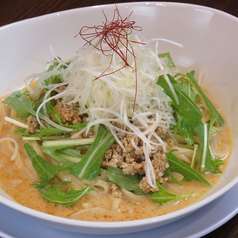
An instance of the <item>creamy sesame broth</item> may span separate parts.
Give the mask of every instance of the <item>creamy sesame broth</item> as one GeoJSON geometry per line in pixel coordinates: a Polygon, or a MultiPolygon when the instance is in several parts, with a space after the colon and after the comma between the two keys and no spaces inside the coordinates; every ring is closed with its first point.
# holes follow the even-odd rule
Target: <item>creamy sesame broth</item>
{"type": "MultiPolygon", "coordinates": [[[[146,39],[133,32],[143,30],[127,18],[122,18],[118,8],[116,7],[112,21],[106,18],[103,26],[83,27],[76,36],[80,36],[88,43],[81,47],[73,57],[66,61],[58,57],[49,62],[43,71],[27,78],[23,88],[1,98],[0,133],[0,187],[10,195],[16,202],[33,209],[46,213],[67,218],[91,221],[127,221],[163,215],[186,207],[202,198],[218,181],[224,172],[229,159],[232,143],[229,128],[220,111],[209,99],[207,94],[197,82],[196,73],[192,71],[184,74],[178,70],[169,52],[161,53],[157,43],[166,39],[146,39]],[[107,36],[103,30],[95,40],[95,30],[106,29],[110,32],[107,36]]],[[[165,40],[180,47],[179,43],[165,40]]]]}
{"type": "MultiPolygon", "coordinates": [[[[193,193],[197,196],[193,196],[160,206],[156,203],[152,202],[149,196],[148,197],[144,196],[143,199],[138,199],[132,201],[125,196],[118,206],[115,201],[118,198],[110,199],[113,197],[113,193],[105,194],[107,195],[102,194],[96,197],[86,196],[82,198],[77,204],[72,207],[64,207],[50,203],[43,199],[37,190],[32,184],[35,184],[35,179],[28,176],[26,171],[27,165],[22,165],[23,168],[18,169],[14,163],[6,155],[2,153],[0,159],[1,159],[0,174],[0,187],[4,190],[17,202],[27,207],[49,214],[67,218],[91,221],[127,221],[152,217],[169,213],[186,207],[202,198],[211,188],[205,184],[195,181],[180,181],[184,186],[169,185],[168,183],[166,186],[171,192],[181,194],[188,194],[193,193]]],[[[221,176],[210,173],[204,176],[209,181],[211,185],[215,185],[221,176]]],[[[225,147],[230,147],[229,141],[230,139],[229,130],[226,129],[223,136],[224,140],[223,142],[225,147]]],[[[6,123],[5,132],[12,130],[12,126],[6,123]]],[[[224,165],[220,168],[223,173],[226,166],[224,165]]],[[[0,144],[1,151],[4,144],[0,144]]],[[[227,165],[228,158],[224,161],[227,165]]],[[[23,150],[24,156],[27,156],[23,150]]]]}

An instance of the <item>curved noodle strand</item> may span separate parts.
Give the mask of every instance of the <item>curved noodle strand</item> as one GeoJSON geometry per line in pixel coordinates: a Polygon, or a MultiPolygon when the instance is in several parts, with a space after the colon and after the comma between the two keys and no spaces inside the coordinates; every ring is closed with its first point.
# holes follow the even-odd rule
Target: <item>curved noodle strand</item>
{"type": "Polygon", "coordinates": [[[17,142],[14,138],[1,138],[0,141],[0,143],[5,142],[10,142],[14,144],[13,151],[12,155],[10,159],[12,160],[10,161],[14,161],[16,158],[19,150],[19,146],[17,142]]]}

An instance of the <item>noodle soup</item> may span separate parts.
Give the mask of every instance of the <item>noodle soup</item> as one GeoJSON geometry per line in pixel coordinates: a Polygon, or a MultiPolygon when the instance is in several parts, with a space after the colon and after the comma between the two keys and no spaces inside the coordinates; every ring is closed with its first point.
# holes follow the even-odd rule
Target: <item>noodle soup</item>
{"type": "MultiPolygon", "coordinates": [[[[112,22],[106,20],[106,26],[116,22],[118,33],[100,38],[100,44],[94,42],[94,33],[84,33],[95,28],[83,27],[77,36],[81,36],[88,44],[80,48],[75,56],[66,61],[58,57],[48,63],[45,70],[28,78],[24,87],[1,100],[0,179],[1,187],[17,202],[30,208],[50,214],[67,218],[91,221],[128,221],[163,215],[183,208],[197,201],[215,185],[225,170],[231,148],[231,138],[228,126],[219,112],[209,99],[197,82],[194,71],[184,74],[179,71],[168,52],[160,52],[157,43],[166,39],[145,39],[136,34],[131,34],[133,30],[142,31],[132,22],[122,18],[116,7],[112,22]]],[[[170,42],[180,48],[180,43],[170,42]]]]}

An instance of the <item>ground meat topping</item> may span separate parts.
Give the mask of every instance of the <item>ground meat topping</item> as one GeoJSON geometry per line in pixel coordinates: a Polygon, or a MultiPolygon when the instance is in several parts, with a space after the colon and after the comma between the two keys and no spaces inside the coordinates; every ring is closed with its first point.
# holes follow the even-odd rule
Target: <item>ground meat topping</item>
{"type": "Polygon", "coordinates": [[[40,127],[38,122],[37,121],[36,117],[32,115],[30,115],[27,119],[28,130],[27,128],[26,133],[33,134],[37,131],[35,130],[40,128],[38,127],[40,127]]]}
{"type": "Polygon", "coordinates": [[[144,192],[147,193],[153,191],[151,192],[155,192],[159,190],[158,188],[152,188],[148,183],[146,177],[143,177],[139,185],[140,189],[144,192]]]}
{"type": "Polygon", "coordinates": [[[63,102],[58,101],[55,106],[55,108],[58,112],[63,124],[67,125],[71,125],[83,122],[84,120],[84,115],[80,114],[80,111],[77,109],[72,108],[72,106],[65,104],[61,103],[63,102]]]}
{"type": "MultiPolygon", "coordinates": [[[[124,174],[133,175],[137,173],[143,175],[145,174],[145,159],[142,144],[142,140],[136,137],[132,138],[130,135],[124,135],[120,137],[120,141],[126,149],[123,149],[118,143],[114,143],[106,153],[103,162],[103,166],[108,167],[120,168],[124,174]],[[132,144],[132,139],[134,140],[132,144]]],[[[153,166],[157,182],[161,183],[166,181],[167,179],[163,177],[165,171],[169,166],[167,158],[163,152],[162,148],[158,147],[156,152],[149,154],[151,160],[152,166],[153,166]]],[[[153,188],[147,183],[146,176],[141,181],[139,185],[141,190],[145,192],[156,191],[159,189],[153,188]]]]}

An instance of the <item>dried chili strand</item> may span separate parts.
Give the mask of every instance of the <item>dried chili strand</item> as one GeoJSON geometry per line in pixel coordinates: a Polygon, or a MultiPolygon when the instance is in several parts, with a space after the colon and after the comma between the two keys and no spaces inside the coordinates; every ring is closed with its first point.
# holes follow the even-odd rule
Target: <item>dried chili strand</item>
{"type": "Polygon", "coordinates": [[[129,40],[129,36],[133,30],[140,31],[143,29],[139,26],[135,26],[135,21],[129,21],[130,15],[131,17],[132,11],[129,16],[123,19],[120,14],[119,10],[116,5],[114,10],[112,19],[110,22],[103,10],[103,13],[105,20],[102,25],[92,26],[93,27],[83,26],[79,32],[76,36],[80,35],[86,43],[91,45],[98,50],[102,52],[106,56],[111,56],[110,62],[108,66],[95,80],[102,77],[115,73],[127,66],[132,67],[128,61],[128,56],[131,54],[134,60],[135,70],[135,77],[136,83],[133,111],[134,113],[137,94],[138,86],[136,59],[133,48],[132,43],[145,44],[140,42],[129,40]],[[106,73],[110,68],[114,54],[118,55],[124,63],[124,65],[112,72],[106,73]],[[125,51],[124,53],[123,48],[125,51]]]}

